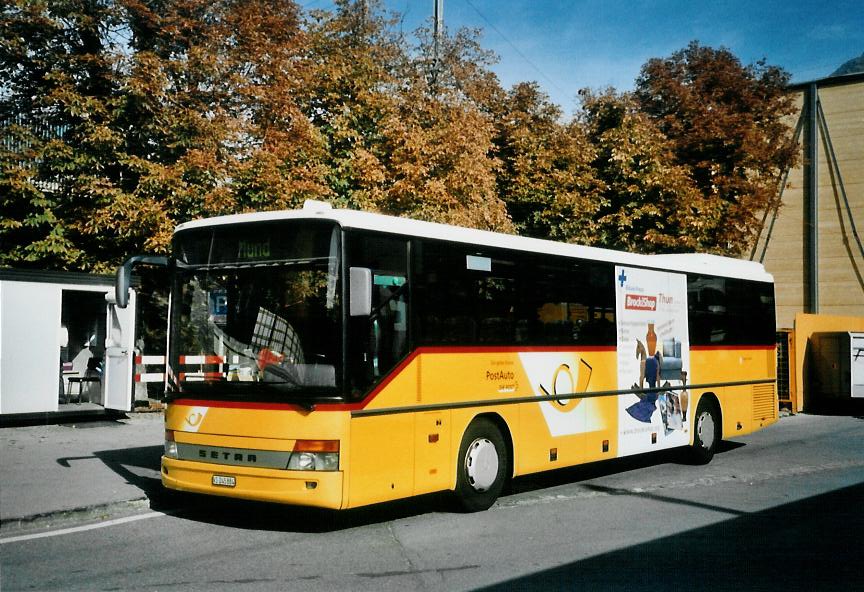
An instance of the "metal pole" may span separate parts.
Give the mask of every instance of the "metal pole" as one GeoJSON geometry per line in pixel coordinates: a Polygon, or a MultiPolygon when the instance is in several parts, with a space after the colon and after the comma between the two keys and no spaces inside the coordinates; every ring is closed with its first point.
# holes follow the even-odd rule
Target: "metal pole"
{"type": "Polygon", "coordinates": [[[805,257],[807,292],[806,312],[815,314],[819,312],[819,277],[818,262],[819,246],[818,223],[818,87],[814,82],[808,87],[806,95],[807,122],[805,137],[804,189],[805,205],[806,255],[805,257]]]}
{"type": "Polygon", "coordinates": [[[443,30],[443,0],[434,0],[434,35],[436,58],[438,54],[438,47],[440,36],[443,30]]]}
{"type": "Polygon", "coordinates": [[[440,40],[443,33],[443,0],[434,0],[434,12],[433,35],[433,57],[434,61],[433,68],[433,81],[437,81],[440,57],[440,40]]]}

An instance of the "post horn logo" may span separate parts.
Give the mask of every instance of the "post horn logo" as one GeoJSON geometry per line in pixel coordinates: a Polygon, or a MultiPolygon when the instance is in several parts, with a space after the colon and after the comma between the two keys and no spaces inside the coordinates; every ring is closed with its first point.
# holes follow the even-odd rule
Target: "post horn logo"
{"type": "Polygon", "coordinates": [[[570,395],[575,394],[576,386],[569,364],[562,364],[554,371],[552,382],[552,394],[540,383],[540,389],[547,397],[554,398],[555,405],[552,406],[557,410],[565,413],[574,409],[583,400],[580,398],[558,399],[554,397],[561,395],[570,395]]]}

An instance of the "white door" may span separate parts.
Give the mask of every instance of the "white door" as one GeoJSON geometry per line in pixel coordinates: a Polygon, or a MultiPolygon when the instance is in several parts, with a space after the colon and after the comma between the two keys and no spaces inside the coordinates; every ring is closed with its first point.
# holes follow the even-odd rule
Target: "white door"
{"type": "Polygon", "coordinates": [[[852,391],[851,396],[857,398],[864,398],[864,333],[851,333],[851,373],[852,391]]]}
{"type": "Polygon", "coordinates": [[[136,291],[129,289],[129,302],[127,308],[119,308],[113,302],[113,293],[107,305],[107,326],[105,346],[105,354],[106,360],[104,372],[104,408],[125,411],[132,410],[134,346],[134,327],[136,304],[136,291]]]}

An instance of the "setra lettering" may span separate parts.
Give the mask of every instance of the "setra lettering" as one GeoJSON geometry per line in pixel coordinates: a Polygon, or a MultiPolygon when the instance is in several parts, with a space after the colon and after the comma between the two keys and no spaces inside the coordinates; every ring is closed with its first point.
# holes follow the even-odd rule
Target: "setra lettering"
{"type": "Polygon", "coordinates": [[[232,461],[236,463],[254,464],[257,463],[257,455],[250,453],[242,453],[227,451],[200,449],[198,449],[198,458],[217,460],[232,461]]]}

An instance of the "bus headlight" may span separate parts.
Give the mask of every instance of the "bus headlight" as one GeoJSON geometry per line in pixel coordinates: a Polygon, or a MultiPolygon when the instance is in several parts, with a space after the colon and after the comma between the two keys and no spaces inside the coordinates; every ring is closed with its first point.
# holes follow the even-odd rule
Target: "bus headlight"
{"type": "Polygon", "coordinates": [[[290,457],[286,468],[290,470],[313,471],[337,471],[339,467],[339,440],[298,440],[290,457]]]}
{"type": "Polygon", "coordinates": [[[178,451],[176,442],[174,438],[174,430],[165,430],[165,440],[164,455],[169,458],[176,459],[178,458],[178,451]]]}

